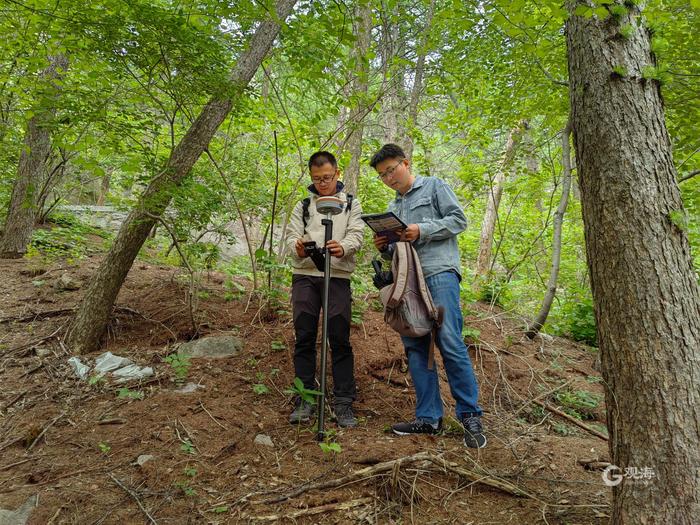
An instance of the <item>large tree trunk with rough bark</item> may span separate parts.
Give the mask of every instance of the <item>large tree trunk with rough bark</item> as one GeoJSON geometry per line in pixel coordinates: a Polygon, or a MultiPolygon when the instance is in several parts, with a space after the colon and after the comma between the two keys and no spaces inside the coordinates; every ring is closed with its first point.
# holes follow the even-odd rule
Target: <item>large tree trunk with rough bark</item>
{"type": "Polygon", "coordinates": [[[647,77],[656,60],[650,50],[650,34],[637,7],[630,2],[614,2],[627,10],[625,15],[603,19],[573,15],[578,2],[570,1],[567,37],[572,118],[588,260],[595,309],[608,414],[611,460],[619,469],[653,469],[653,479],[643,480],[623,476],[613,490],[612,523],[679,524],[697,523],[700,510],[700,292],[691,257],[681,201],[658,82],[647,77]],[[622,25],[633,28],[632,34],[620,35],[622,25]]]}
{"type": "Polygon", "coordinates": [[[553,226],[552,259],[550,274],[544,299],[540,309],[536,317],[526,333],[530,339],[534,338],[546,321],[556,293],[561,254],[561,243],[563,220],[567,207],[571,184],[571,161],[569,140],[571,132],[571,126],[568,122],[562,133],[562,164],[563,168],[562,185],[562,192],[558,208],[554,215],[553,226]]]}
{"type": "MultiPolygon", "coordinates": [[[[18,258],[23,256],[31,239],[38,211],[38,199],[46,175],[47,163],[52,149],[51,128],[57,107],[53,104],[49,107],[40,107],[36,109],[34,115],[29,119],[20,157],[17,176],[13,188],[4,228],[0,241],[0,258],[18,258]]],[[[40,77],[46,82],[54,100],[59,94],[60,86],[55,81],[60,80],[68,66],[68,59],[63,55],[49,56],[49,64],[40,77]]]]}
{"type": "Polygon", "coordinates": [[[502,159],[499,165],[498,170],[488,190],[486,209],[481,229],[479,250],[475,272],[475,285],[480,286],[490,270],[492,248],[499,206],[507,171],[514,158],[518,144],[527,125],[524,121],[510,131],[502,159]]]}
{"type": "Polygon", "coordinates": [[[366,96],[368,91],[369,71],[369,63],[368,54],[372,21],[369,3],[365,0],[358,2],[355,8],[355,18],[354,25],[356,38],[355,51],[355,59],[357,66],[353,83],[353,94],[354,104],[349,112],[347,145],[351,156],[350,163],[344,174],[345,190],[351,194],[356,194],[360,170],[364,124],[363,120],[366,113],[366,96]]]}
{"type": "Polygon", "coordinates": [[[277,19],[269,17],[260,24],[252,37],[246,50],[242,53],[229,77],[230,85],[226,98],[214,98],[207,103],[182,139],[173,150],[165,167],[152,181],[121,227],[110,250],[88,285],[83,299],[69,330],[67,340],[72,351],[76,353],[88,352],[97,349],[110,317],[115,300],[133,262],[153,226],[159,219],[171,201],[173,188],[181,184],[241,95],[272,45],[280,29],[279,21],[284,21],[291,12],[296,0],[278,0],[277,5],[277,19]]]}

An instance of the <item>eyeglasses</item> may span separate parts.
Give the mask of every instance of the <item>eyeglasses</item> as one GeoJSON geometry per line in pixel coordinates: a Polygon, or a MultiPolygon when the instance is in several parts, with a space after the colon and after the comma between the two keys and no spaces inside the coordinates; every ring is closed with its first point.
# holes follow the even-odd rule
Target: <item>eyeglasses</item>
{"type": "Polygon", "coordinates": [[[383,180],[387,177],[393,174],[397,167],[402,163],[404,159],[400,159],[393,167],[389,168],[382,173],[378,173],[378,177],[383,180]]]}
{"type": "Polygon", "coordinates": [[[321,178],[316,178],[312,177],[311,181],[315,184],[329,183],[330,182],[334,179],[336,175],[334,174],[332,175],[327,175],[321,178]]]}

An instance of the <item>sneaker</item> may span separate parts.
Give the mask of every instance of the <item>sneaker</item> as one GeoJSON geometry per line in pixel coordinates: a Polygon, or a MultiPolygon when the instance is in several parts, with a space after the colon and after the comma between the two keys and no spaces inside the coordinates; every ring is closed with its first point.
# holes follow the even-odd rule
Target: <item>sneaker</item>
{"type": "Polygon", "coordinates": [[[464,445],[470,448],[484,448],[487,443],[487,438],[483,432],[483,428],[481,422],[481,418],[478,416],[466,416],[461,420],[464,427],[464,445]]]}
{"type": "Polygon", "coordinates": [[[433,424],[417,419],[411,422],[406,422],[398,423],[392,426],[392,432],[398,435],[423,434],[438,434],[442,429],[442,418],[440,418],[437,423],[433,424]]]}
{"type": "Polygon", "coordinates": [[[295,407],[294,411],[290,414],[289,419],[289,423],[292,424],[306,423],[310,421],[314,413],[314,405],[306,401],[299,399],[297,399],[295,403],[295,407]]]}
{"type": "Polygon", "coordinates": [[[344,428],[352,428],[357,426],[357,420],[354,415],[351,405],[347,404],[342,404],[334,406],[336,407],[334,408],[337,425],[344,428]]]}

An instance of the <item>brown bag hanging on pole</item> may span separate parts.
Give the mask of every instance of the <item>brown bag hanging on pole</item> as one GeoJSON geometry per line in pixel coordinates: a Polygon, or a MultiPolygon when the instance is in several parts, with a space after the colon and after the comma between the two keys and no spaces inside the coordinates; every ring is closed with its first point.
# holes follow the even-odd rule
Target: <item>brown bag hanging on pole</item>
{"type": "Polygon", "coordinates": [[[419,259],[415,250],[409,242],[396,242],[391,266],[394,282],[380,290],[380,297],[384,307],[384,314],[385,322],[400,335],[412,337],[421,337],[431,333],[431,338],[428,359],[428,368],[432,370],[434,362],[434,347],[437,341],[437,331],[442,323],[444,309],[436,307],[425,281],[419,259]]]}

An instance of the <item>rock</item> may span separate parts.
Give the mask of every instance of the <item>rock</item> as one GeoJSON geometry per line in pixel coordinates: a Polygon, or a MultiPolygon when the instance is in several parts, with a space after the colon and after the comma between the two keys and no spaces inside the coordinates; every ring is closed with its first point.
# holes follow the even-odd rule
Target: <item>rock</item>
{"type": "Polygon", "coordinates": [[[67,273],[63,273],[55,283],[55,288],[62,291],[66,291],[77,290],[81,287],[81,283],[77,280],[72,277],[67,273]]]}
{"type": "Polygon", "coordinates": [[[25,525],[32,512],[38,505],[39,498],[38,495],[31,496],[17,509],[13,511],[10,510],[0,509],[0,525],[25,525]]]}
{"type": "Polygon", "coordinates": [[[542,332],[538,332],[537,337],[538,337],[543,341],[546,343],[553,343],[554,339],[554,337],[548,334],[542,332]]]}
{"type": "Polygon", "coordinates": [[[178,354],[187,356],[193,358],[223,358],[233,356],[239,353],[243,347],[243,343],[238,337],[232,336],[214,336],[199,339],[181,344],[178,348],[178,354]]]}
{"type": "Polygon", "coordinates": [[[36,347],[34,350],[37,357],[43,358],[48,356],[51,355],[51,349],[44,347],[36,347]]]}
{"type": "Polygon", "coordinates": [[[274,444],[272,440],[268,435],[263,434],[259,434],[255,436],[254,444],[274,448],[274,444]]]}
{"type": "Polygon", "coordinates": [[[139,455],[135,462],[138,466],[142,466],[149,461],[155,459],[155,456],[148,454],[141,454],[143,455],[139,455]]]}

